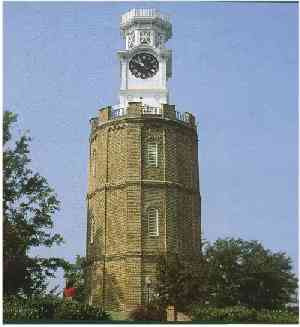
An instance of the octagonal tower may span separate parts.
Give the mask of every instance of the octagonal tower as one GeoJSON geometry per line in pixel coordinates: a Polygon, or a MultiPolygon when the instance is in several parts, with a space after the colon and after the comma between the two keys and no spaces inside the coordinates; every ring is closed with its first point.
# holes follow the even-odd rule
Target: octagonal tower
{"type": "Polygon", "coordinates": [[[199,188],[197,128],[193,114],[176,112],[175,106],[168,104],[165,89],[161,88],[160,79],[170,77],[170,69],[165,69],[170,58],[170,51],[165,52],[164,43],[171,35],[171,24],[166,17],[153,9],[130,11],[122,16],[121,29],[126,42],[126,50],[118,52],[121,63],[121,78],[131,79],[137,83],[132,90],[128,81],[126,89],[121,80],[120,105],[100,108],[98,117],[91,119],[89,175],[89,184],[87,198],[88,211],[87,232],[87,290],[89,303],[100,303],[107,310],[129,311],[148,302],[148,294],[146,284],[147,279],[154,286],[159,255],[177,254],[192,258],[200,254],[200,213],[201,201],[199,188]],[[141,44],[142,31],[151,31],[149,44],[141,44]],[[164,34],[159,49],[156,48],[159,32],[164,34]],[[161,53],[169,53],[164,59],[160,59],[161,53]]]}

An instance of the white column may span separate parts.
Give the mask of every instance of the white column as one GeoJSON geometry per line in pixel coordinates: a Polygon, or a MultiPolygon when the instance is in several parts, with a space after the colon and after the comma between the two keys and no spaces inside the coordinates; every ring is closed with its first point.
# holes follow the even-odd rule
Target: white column
{"type": "Polygon", "coordinates": [[[166,89],[166,60],[163,58],[161,58],[159,62],[160,79],[160,86],[162,89],[166,89]]]}
{"type": "Polygon", "coordinates": [[[140,43],[139,30],[136,29],[134,32],[135,34],[135,46],[139,45],[140,43]]]}
{"type": "Polygon", "coordinates": [[[122,90],[127,89],[127,61],[123,59],[122,58],[120,62],[121,64],[121,88],[122,90]]]}
{"type": "Polygon", "coordinates": [[[155,47],[155,34],[154,30],[152,30],[150,31],[151,35],[150,33],[151,37],[150,38],[150,43],[153,48],[155,47]]]}

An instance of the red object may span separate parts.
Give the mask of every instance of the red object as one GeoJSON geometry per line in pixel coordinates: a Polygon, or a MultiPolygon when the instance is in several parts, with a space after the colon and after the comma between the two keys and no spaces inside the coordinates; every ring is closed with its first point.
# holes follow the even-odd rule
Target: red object
{"type": "Polygon", "coordinates": [[[72,288],[65,288],[63,293],[64,295],[64,297],[69,297],[73,298],[76,294],[76,288],[74,287],[70,287],[72,288]]]}

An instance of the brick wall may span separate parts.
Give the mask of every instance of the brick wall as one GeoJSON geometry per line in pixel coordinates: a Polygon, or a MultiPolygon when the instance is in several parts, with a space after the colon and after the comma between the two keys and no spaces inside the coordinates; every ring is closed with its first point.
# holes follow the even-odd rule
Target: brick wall
{"type": "Polygon", "coordinates": [[[164,112],[170,119],[152,115],[142,116],[140,103],[133,103],[129,109],[129,115],[109,122],[109,108],[105,108],[105,113],[99,115],[101,123],[97,128],[93,127],[90,140],[89,184],[87,197],[88,209],[87,242],[87,257],[89,264],[87,271],[87,284],[88,300],[92,294],[92,302],[104,305],[106,310],[130,310],[141,304],[146,304],[148,294],[145,280],[148,276],[154,284],[156,273],[156,266],[158,254],[176,252],[189,255],[199,248],[200,240],[200,202],[197,153],[197,136],[195,127],[175,121],[175,106],[164,107],[164,112]],[[148,215],[147,210],[152,207],[158,208],[159,218],[159,236],[150,237],[148,233],[148,215]],[[158,167],[147,167],[147,146],[149,142],[158,144],[158,167]],[[95,222],[93,243],[90,242],[92,216],[95,222]]]}
{"type": "Polygon", "coordinates": [[[126,165],[127,155],[126,128],[119,128],[117,127],[109,129],[108,134],[108,148],[107,152],[108,162],[107,169],[108,183],[115,184],[120,183],[125,181],[127,173],[126,165]]]}
{"type": "Polygon", "coordinates": [[[144,254],[156,254],[165,251],[165,191],[163,187],[158,187],[144,186],[142,196],[143,200],[142,231],[142,249],[144,254]],[[159,228],[159,236],[149,236],[148,231],[148,212],[149,208],[158,208],[159,228]]]}
{"type": "Polygon", "coordinates": [[[144,124],[142,132],[142,176],[144,180],[158,180],[162,181],[164,178],[164,158],[163,137],[163,128],[159,127],[160,126],[154,127],[149,124],[144,124]],[[157,167],[149,166],[147,162],[148,147],[149,143],[152,144],[157,144],[158,158],[157,167]]]}

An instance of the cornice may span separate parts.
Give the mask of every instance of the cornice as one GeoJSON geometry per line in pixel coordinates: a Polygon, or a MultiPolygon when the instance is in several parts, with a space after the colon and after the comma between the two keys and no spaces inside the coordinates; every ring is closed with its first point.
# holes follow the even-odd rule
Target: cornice
{"type": "Polygon", "coordinates": [[[194,126],[190,126],[183,122],[179,120],[172,119],[160,116],[154,115],[141,115],[143,116],[132,117],[126,116],[122,116],[106,122],[100,124],[95,128],[91,132],[90,140],[93,141],[94,137],[98,130],[107,128],[111,126],[115,126],[119,125],[119,128],[125,128],[129,126],[128,124],[132,124],[133,123],[137,126],[142,127],[146,123],[151,123],[153,122],[179,128],[188,131],[193,134],[197,135],[197,130],[194,126]]]}
{"type": "Polygon", "coordinates": [[[171,181],[146,180],[126,180],[120,183],[105,183],[98,187],[92,192],[88,192],[87,195],[87,199],[91,199],[92,198],[99,192],[101,192],[105,190],[118,189],[126,188],[126,187],[134,185],[138,185],[142,187],[145,186],[165,188],[175,188],[183,190],[191,194],[198,194],[199,192],[198,188],[193,188],[187,187],[183,184],[171,181]]]}
{"type": "Polygon", "coordinates": [[[149,251],[148,250],[146,254],[144,250],[143,252],[126,252],[122,254],[103,255],[95,255],[91,257],[90,258],[86,263],[87,267],[97,263],[102,264],[105,260],[106,262],[111,261],[124,260],[133,258],[134,259],[140,258],[143,261],[150,261],[157,262],[158,259],[163,256],[171,256],[177,255],[187,260],[192,260],[193,262],[196,258],[200,258],[201,254],[199,251],[199,253],[195,252],[188,254],[184,254],[173,251],[161,252],[157,253],[156,251],[151,252],[149,251]]]}

